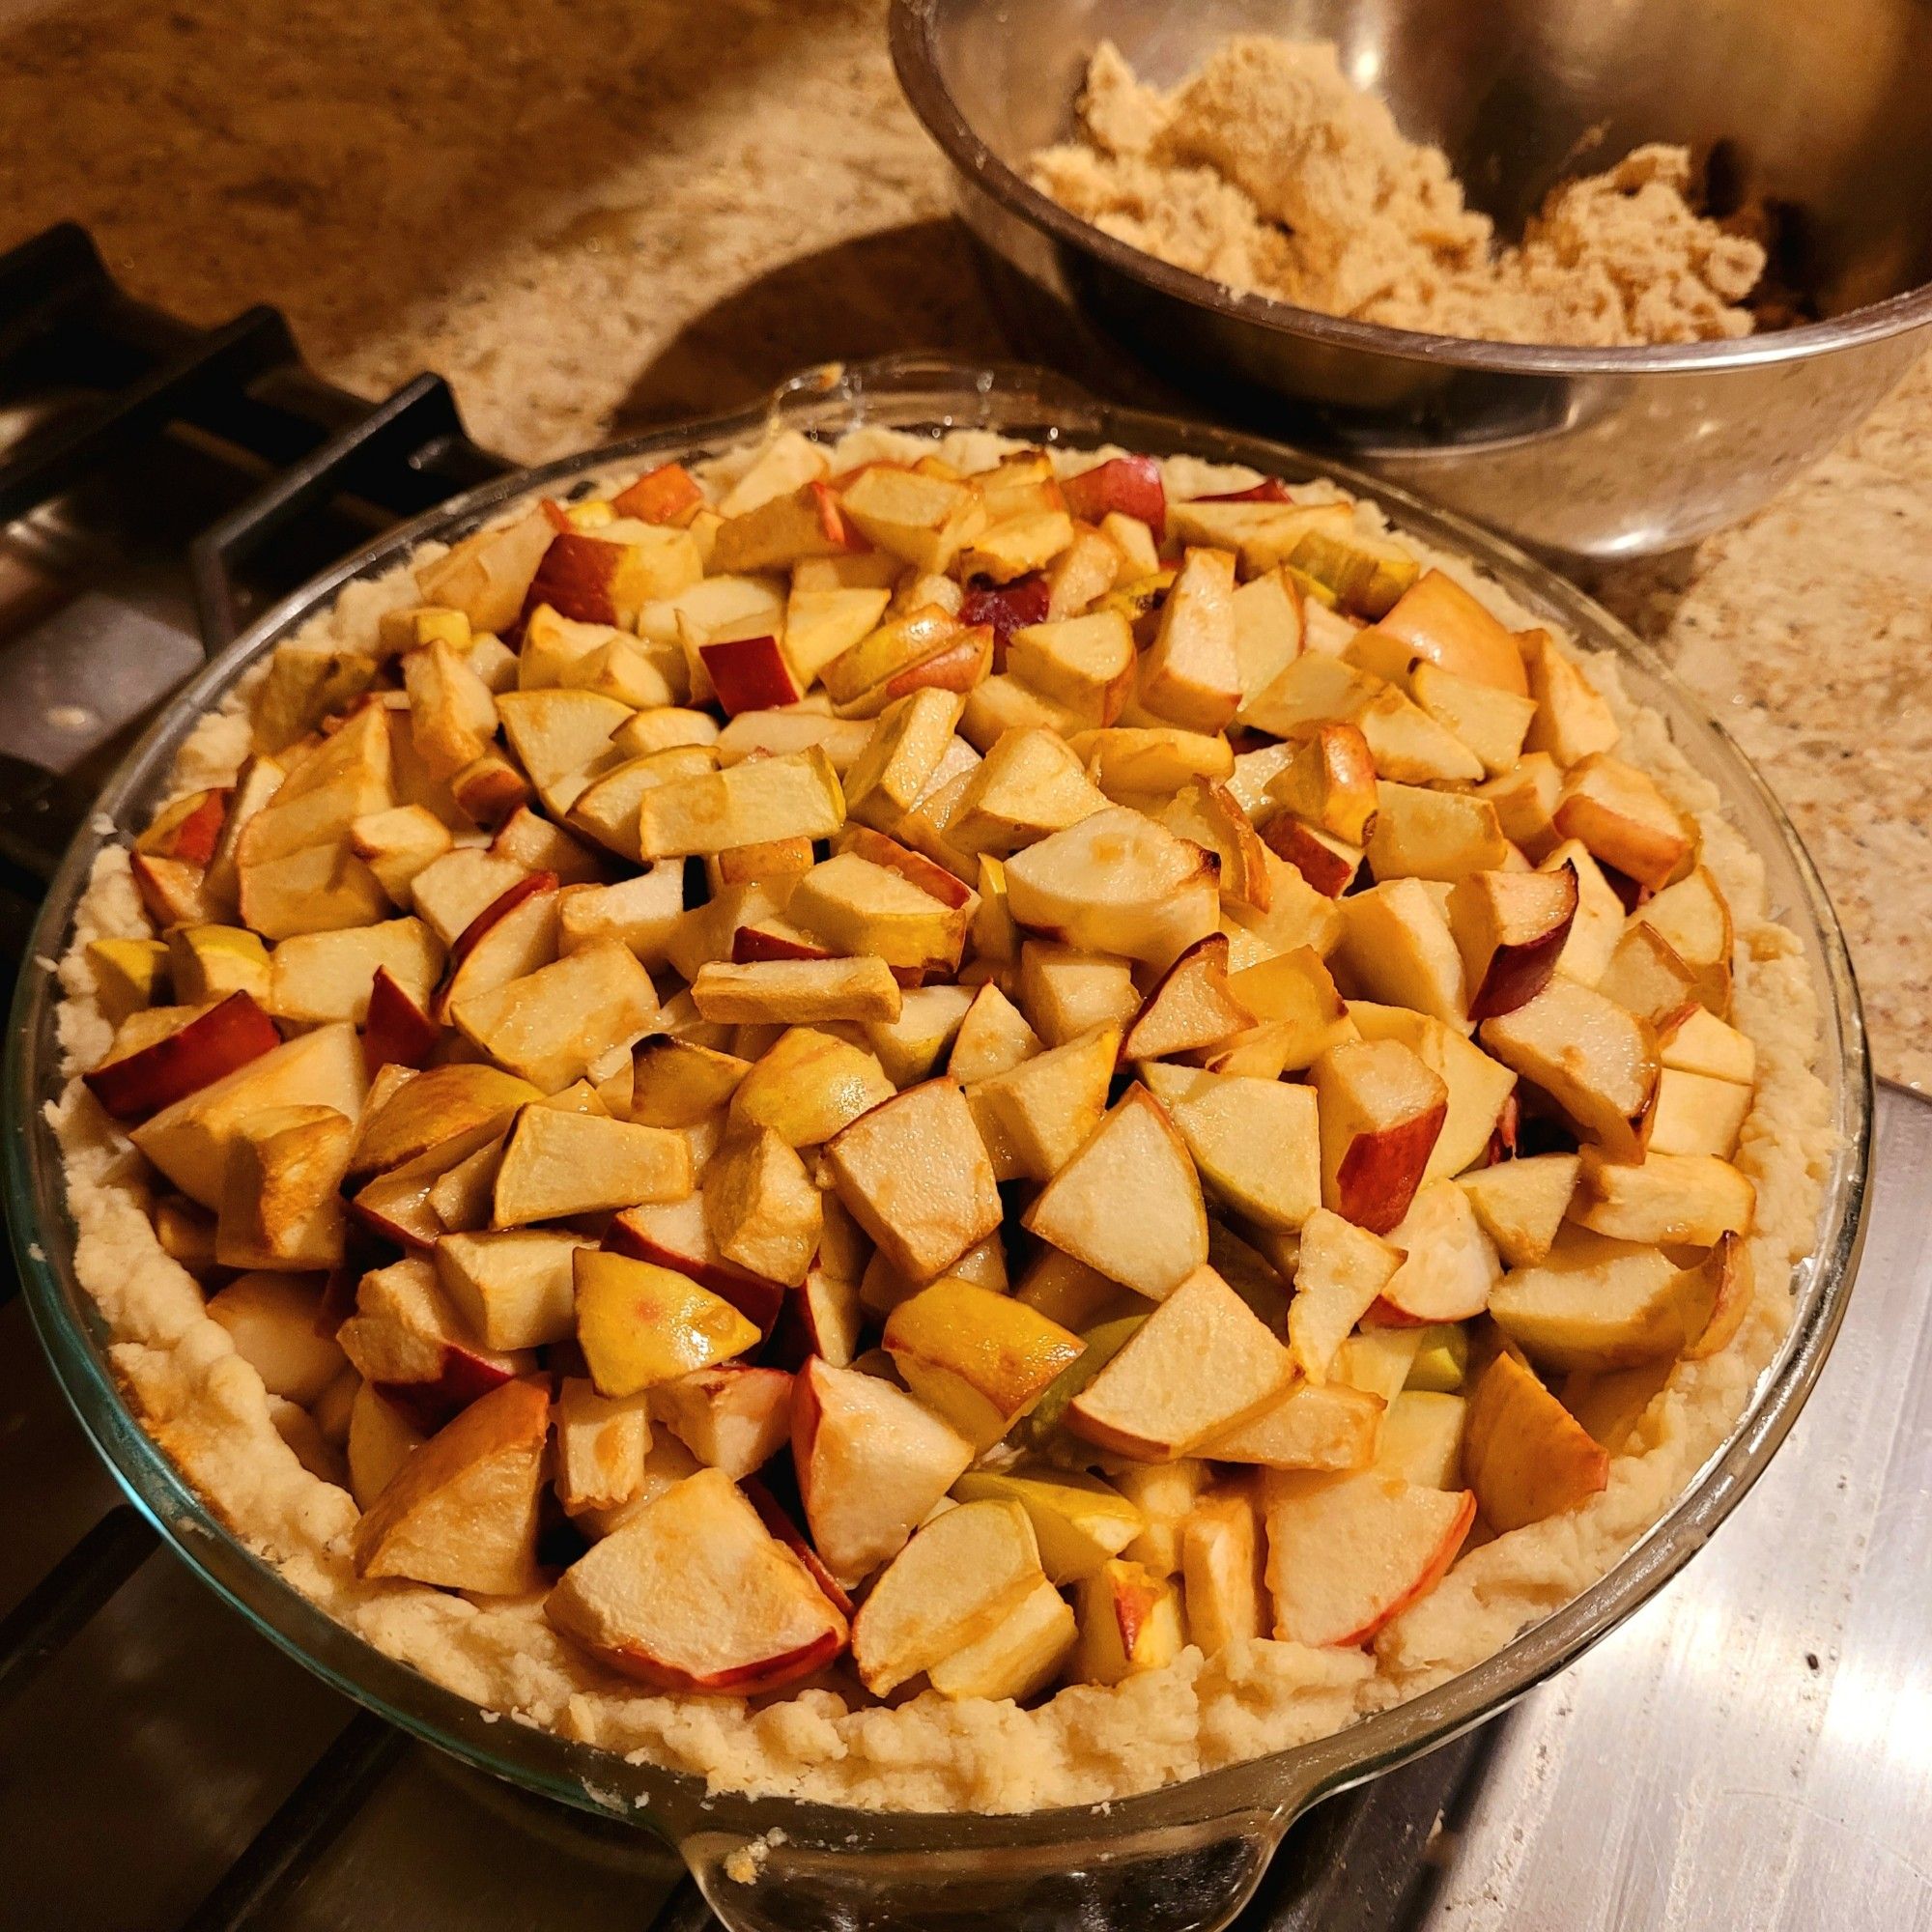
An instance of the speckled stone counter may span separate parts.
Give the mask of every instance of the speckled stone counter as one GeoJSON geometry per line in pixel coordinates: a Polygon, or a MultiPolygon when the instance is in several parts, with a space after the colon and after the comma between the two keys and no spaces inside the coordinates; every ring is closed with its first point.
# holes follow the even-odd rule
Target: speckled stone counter
{"type": "MultiPolygon", "coordinates": [[[[912,347],[1009,354],[948,209],[945,170],[899,100],[885,51],[882,0],[0,0],[0,246],[67,216],[88,225],[135,292],[208,323],[259,299],[281,305],[319,369],[373,394],[428,366],[451,378],[478,440],[531,460],[677,414],[742,402],[800,364],[912,347]]],[[[1850,442],[1747,526],[1679,556],[1605,575],[1592,586],[1662,649],[1758,763],[1812,847],[1850,934],[1883,1072],[1932,1089],[1932,377],[1923,367],[1850,442]]]]}

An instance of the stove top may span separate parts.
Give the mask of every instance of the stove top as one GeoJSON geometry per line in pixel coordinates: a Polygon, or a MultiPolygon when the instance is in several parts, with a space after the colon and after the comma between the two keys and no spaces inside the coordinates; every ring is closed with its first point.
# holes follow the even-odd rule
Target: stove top
{"type": "MultiPolygon", "coordinates": [[[[1932,1109],[1896,1089],[1881,1097],[1880,1178],[1861,1283],[1832,1362],[1791,1441],[1715,1545],[1628,1626],[1510,1716],[1398,1773],[1320,1806],[1295,1828],[1237,1926],[1244,1932],[1391,1932],[1400,1927],[1524,1929],[1932,1927],[1932,1662],[1924,1652],[1924,1585],[1932,1565],[1932,1259],[1913,1179],[1932,1169],[1932,1109]]],[[[0,1545],[0,1927],[414,1932],[549,1927],[690,1932],[715,1923],[674,1858],[645,1833],[526,1797],[404,1737],[284,1658],[173,1561],[97,1460],[51,1381],[11,1280],[0,1281],[0,1494],[14,1499],[0,1545]]],[[[0,928],[15,958],[41,879],[142,718],[262,607],[376,530],[505,467],[467,441],[444,385],[423,377],[374,409],[307,376],[272,310],[202,333],[121,297],[79,230],[61,229],[0,260],[0,928]]]]}

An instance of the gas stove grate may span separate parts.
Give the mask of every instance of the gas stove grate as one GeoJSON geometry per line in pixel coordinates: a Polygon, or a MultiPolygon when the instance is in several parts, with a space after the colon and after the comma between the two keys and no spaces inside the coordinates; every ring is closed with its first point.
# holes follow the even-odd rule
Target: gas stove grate
{"type": "MultiPolygon", "coordinates": [[[[39,515],[110,468],[169,438],[213,449],[232,473],[224,506],[191,537],[186,606],[203,653],[228,644],[268,596],[290,589],[320,563],[312,540],[299,575],[277,579],[271,554],[283,539],[326,522],[337,554],[356,536],[423,511],[510,467],[468,440],[452,396],[440,377],[420,376],[376,406],[325,384],[301,367],[286,321],[272,308],[254,308],[218,328],[200,330],[128,297],[114,284],[89,236],[70,223],[0,256],[0,408],[25,406],[32,425],[0,454],[0,528],[39,515]]],[[[1381,1932],[1411,1922],[1429,1889],[1437,1829],[1474,1790],[1495,1727],[1320,1807],[1293,1832],[1236,1925],[1237,1932],[1381,1932]]],[[[192,1914],[181,1932],[234,1932],[271,1924],[332,1843],[410,1753],[409,1738],[371,1713],[355,1710],[192,1914]]],[[[124,1503],[108,1509],[0,1623],[0,1708],[16,1699],[141,1570],[160,1541],[147,1518],[124,1503]]],[[[130,713],[94,757],[58,772],[0,753],[0,893],[30,905],[113,762],[146,717],[130,713]]],[[[690,1880],[682,1882],[652,1922],[655,1932],[696,1932],[717,1922],[690,1880]]],[[[0,1304],[16,1290],[10,1274],[0,1280],[0,1304]]]]}

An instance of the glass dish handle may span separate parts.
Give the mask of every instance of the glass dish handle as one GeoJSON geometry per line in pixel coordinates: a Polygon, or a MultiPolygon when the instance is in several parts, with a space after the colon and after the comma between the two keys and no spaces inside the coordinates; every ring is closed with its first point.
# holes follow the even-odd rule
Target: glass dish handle
{"type": "Polygon", "coordinates": [[[679,1847],[709,1905],[729,1932],[1053,1932],[1110,1926],[1125,1932],[1216,1932],[1234,1918],[1257,1886],[1297,1806],[1287,1804],[1113,1836],[1101,1815],[1088,1837],[970,1850],[886,1851],[861,1842],[846,1846],[797,1843],[776,1833],[757,1841],[724,1833],[697,1833],[683,1839],[679,1847]]]}

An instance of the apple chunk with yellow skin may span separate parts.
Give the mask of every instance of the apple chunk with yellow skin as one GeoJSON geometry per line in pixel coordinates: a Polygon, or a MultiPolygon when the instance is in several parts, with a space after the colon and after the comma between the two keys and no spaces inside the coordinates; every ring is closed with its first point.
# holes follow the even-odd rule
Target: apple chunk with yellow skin
{"type": "Polygon", "coordinates": [[[966,1100],[956,1083],[941,1077],[911,1088],[861,1117],[826,1144],[825,1156],[840,1200],[893,1265],[913,1280],[931,1280],[1000,1226],[1003,1212],[990,1161],[966,1100]]]}
{"type": "Polygon", "coordinates": [[[1688,1360],[1705,1359],[1726,1347],[1740,1330],[1753,1297],[1755,1282],[1750,1243],[1741,1236],[1725,1235],[1697,1269],[1700,1307],[1710,1310],[1698,1331],[1681,1351],[1688,1360]]]}
{"type": "Polygon", "coordinates": [[[784,1302],[786,1286],[739,1267],[721,1254],[706,1225],[704,1198],[699,1193],[675,1202],[641,1205],[614,1215],[606,1239],[611,1251],[679,1271],[728,1300],[766,1333],[771,1329],[784,1302]]]}
{"type": "Polygon", "coordinates": [[[712,1468],[690,1475],[648,1503],[566,1571],[544,1604],[551,1624],[601,1661],[648,1684],[678,1692],[746,1696],[775,1690],[825,1665],[845,1647],[847,1621],[822,1591],[801,1559],[768,1530],[750,1502],[724,1472],[712,1468]]]}
{"type": "Polygon", "coordinates": [[[1729,1162],[1710,1155],[1649,1152],[1636,1164],[1612,1163],[1592,1149],[1582,1155],[1579,1184],[1569,1214],[1577,1225],[1622,1240],[1665,1245],[1712,1247],[1726,1235],[1748,1233],[1754,1222],[1755,1190],[1751,1181],[1729,1162]]]}
{"type": "Polygon", "coordinates": [[[555,1092],[582,1075],[591,1063],[614,1045],[625,1044],[641,1033],[658,1012],[658,1001],[648,974],[621,941],[603,940],[505,984],[456,1002],[450,1014],[459,1030],[490,1058],[546,1092],[555,1092]]]}
{"type": "Polygon", "coordinates": [[[1043,1577],[1027,1512],[1011,1502],[980,1501],[961,1504],[934,1518],[917,1533],[881,1575],[853,1620],[853,1660],[867,1690],[879,1697],[990,1634],[1035,1591],[1043,1577]]]}
{"type": "Polygon", "coordinates": [[[753,1064],[734,1055],[667,1035],[654,1035],[639,1042],[634,1052],[631,1119],[635,1123],[665,1128],[693,1126],[725,1107],[753,1064]]]}
{"type": "Polygon", "coordinates": [[[1054,1585],[1078,1582],[1126,1548],[1146,1525],[1139,1508],[1098,1476],[1047,1463],[1022,1463],[1007,1470],[972,1469],[959,1477],[952,1492],[962,1502],[987,1499],[1016,1502],[1026,1510],[1033,1524],[1045,1576],[1054,1585]]]}
{"type": "Polygon", "coordinates": [[[1446,1118],[1448,1094],[1444,1082],[1410,1049],[1395,1039],[1341,1044],[1321,1055],[1309,1071],[1320,1107],[1322,1205],[1372,1233],[1385,1234],[1400,1222],[1413,1199],[1446,1118]]]}
{"type": "Polygon", "coordinates": [[[373,1104],[360,1122],[348,1172],[353,1176],[395,1170],[440,1147],[468,1139],[461,1153],[451,1155],[451,1164],[505,1128],[519,1107],[542,1096],[529,1082],[491,1066],[456,1062],[410,1075],[373,1104]]]}
{"type": "Polygon", "coordinates": [[[1320,1111],[1314,1090],[1274,1080],[1151,1065],[1144,1070],[1151,1088],[1167,1107],[1207,1186],[1219,1200],[1257,1227],[1279,1230],[1297,1229],[1321,1204],[1320,1111]]]}
{"type": "Polygon", "coordinates": [[[1293,1361],[1265,1326],[1214,1270],[1204,1265],[1177,1288],[1066,1407],[1066,1426],[1090,1443],[1142,1461],[1168,1461],[1186,1455],[1269,1404],[1294,1378],[1293,1361]]]}
{"type": "Polygon", "coordinates": [[[927,1676],[932,1690],[950,1699],[1025,1700],[1054,1682],[1076,1641],[1078,1629],[1074,1611],[1050,1582],[1042,1580],[988,1634],[931,1665],[927,1676]]]}
{"type": "Polygon", "coordinates": [[[1560,837],[1578,839],[1600,863],[1613,867],[1655,891],[1671,883],[1695,850],[1691,831],[1645,772],[1606,753],[1594,753],[1566,773],[1552,817],[1560,837]]]}
{"type": "Polygon", "coordinates": [[[1463,1453],[1464,1472],[1488,1523],[1502,1533],[1579,1507],[1607,1486],[1609,1455],[1517,1356],[1506,1351],[1495,1355],[1473,1390],[1465,1417],[1463,1453]]]}
{"type": "Polygon", "coordinates": [[[1206,1264],[1208,1231],[1199,1178],[1186,1147],[1153,1094],[1136,1084],[1028,1208],[1023,1222],[1032,1234],[1153,1300],[1166,1298],[1206,1264]]]}
{"type": "Polygon", "coordinates": [[[1079,1583],[1077,1595],[1077,1613],[1080,1633],[1071,1673],[1079,1682],[1112,1687],[1140,1672],[1162,1668],[1178,1657],[1184,1641],[1180,1595],[1171,1577],[1156,1576],[1139,1563],[1114,1557],[1079,1583]]]}
{"type": "Polygon", "coordinates": [[[1430,568],[1413,583],[1378,620],[1378,630],[1403,643],[1414,654],[1456,675],[1527,696],[1528,681],[1519,647],[1511,633],[1475,596],[1439,569],[1430,568]]]}
{"type": "Polygon", "coordinates": [[[1453,1564],[1474,1520],[1478,1498],[1468,1491],[1445,1492],[1412,1484],[1393,1475],[1372,1470],[1343,1473],[1270,1472],[1264,1482],[1268,1586],[1274,1608],[1274,1636],[1318,1647],[1366,1644],[1400,1611],[1432,1590],[1453,1564]]]}
{"type": "Polygon", "coordinates": [[[673,1131],[542,1105],[521,1109],[504,1147],[491,1200],[490,1225],[498,1229],[684,1197],[692,1188],[692,1160],[688,1141],[673,1131]]]}
{"type": "Polygon", "coordinates": [[[1535,1000],[1514,1011],[1484,1022],[1481,1033],[1483,1047],[1506,1065],[1545,1090],[1609,1159],[1634,1163],[1642,1157],[1656,1099],[1660,1068],[1656,1034],[1648,1024],[1603,994],[1558,975],[1535,1000]]]}
{"type": "Polygon", "coordinates": [[[1082,949],[1141,960],[1163,969],[1190,944],[1218,929],[1221,906],[1213,862],[1196,846],[1128,808],[1111,807],[1017,852],[1005,864],[1008,905],[1015,923],[1082,949]]]}
{"type": "Polygon", "coordinates": [[[730,1096],[729,1121],[733,1129],[770,1128],[793,1148],[814,1147],[829,1139],[861,1115],[894,1095],[895,1090],[873,1054],[836,1036],[804,1026],[787,1029],[743,1076],[730,1096]]]}
{"type": "Polygon", "coordinates": [[[944,1278],[898,1304],[886,1321],[882,1342],[912,1392],[932,1406],[982,1453],[1002,1438],[1085,1349],[1080,1339],[1035,1310],[1004,1294],[954,1278],[944,1278]]]}
{"type": "Polygon", "coordinates": [[[1569,1228],[1543,1264],[1512,1271],[1492,1295],[1491,1312],[1499,1327],[1536,1362],[1560,1370],[1602,1370],[1627,1366],[1656,1355],[1678,1353],[1702,1326],[1711,1302],[1707,1280],[1697,1269],[1682,1269],[1658,1248],[1569,1228]]]}
{"type": "Polygon", "coordinates": [[[591,1376],[601,1394],[622,1397],[726,1360],[753,1347],[760,1338],[758,1328],[728,1302],[675,1271],[603,1251],[580,1248],[574,1259],[578,1335],[591,1376]]]}
{"type": "Polygon", "coordinates": [[[1328,1379],[1338,1350],[1402,1264],[1403,1255],[1391,1244],[1328,1209],[1318,1207],[1301,1226],[1301,1246],[1288,1319],[1289,1347],[1297,1366],[1311,1383],[1321,1384],[1328,1379]]]}
{"type": "Polygon", "coordinates": [[[324,1106],[354,1120],[360,1114],[367,1084],[360,1045],[353,1027],[341,1022],[318,1029],[249,1059],[245,1064],[179,1098],[131,1130],[134,1146],[185,1195],[210,1208],[221,1206],[229,1151],[254,1114],[278,1106],[324,1106]]]}
{"type": "Polygon", "coordinates": [[[895,1555],[974,1458],[973,1446],[937,1413],[889,1380],[810,1357],[795,1379],[792,1406],[792,1455],[812,1541],[832,1574],[843,1583],[855,1583],[895,1555]]]}
{"type": "Polygon", "coordinates": [[[1549,1254],[1575,1194],[1580,1164],[1578,1155],[1555,1153],[1497,1162],[1461,1177],[1460,1183],[1467,1194],[1478,1217],[1508,1267],[1517,1268],[1538,1264],[1549,1254]]]}
{"type": "Polygon", "coordinates": [[[363,1577],[398,1577],[483,1594],[511,1595],[532,1590],[538,1582],[534,1545],[551,1404],[544,1389],[528,1382],[509,1381],[471,1404],[407,1460],[356,1525],[352,1545],[355,1572],[363,1577]]]}

